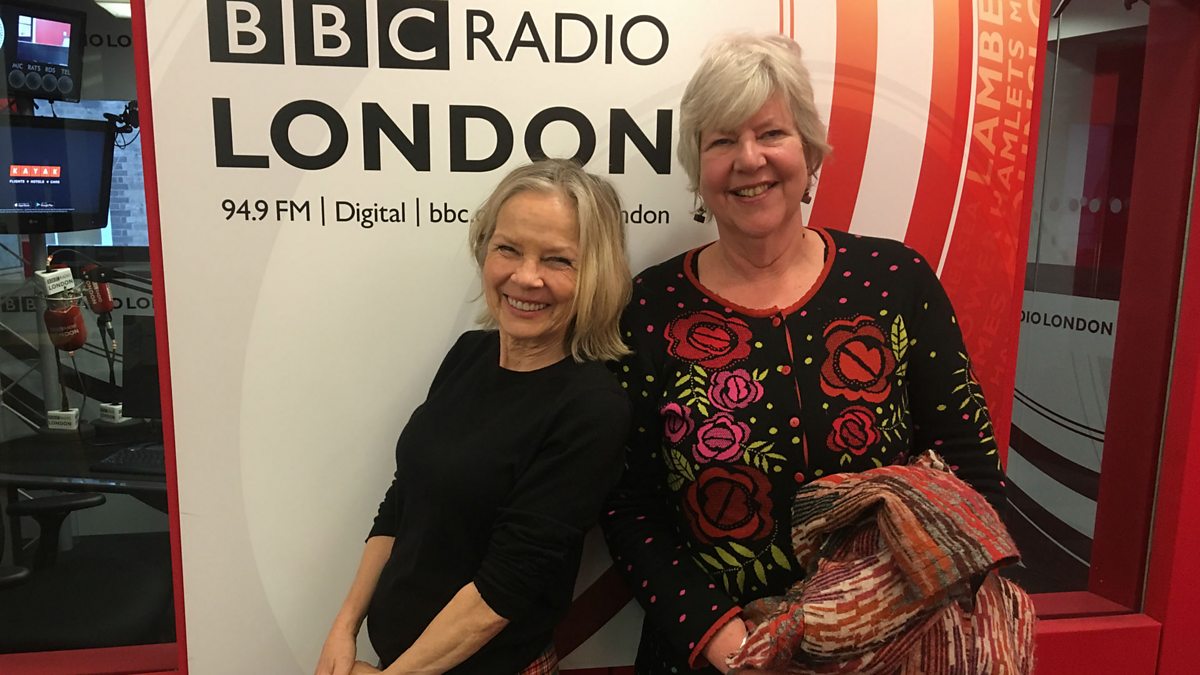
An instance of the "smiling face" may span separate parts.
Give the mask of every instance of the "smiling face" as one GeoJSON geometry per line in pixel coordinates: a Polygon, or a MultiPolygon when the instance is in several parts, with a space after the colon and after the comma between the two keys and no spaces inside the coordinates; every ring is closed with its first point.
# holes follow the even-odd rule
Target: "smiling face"
{"type": "Polygon", "coordinates": [[[800,206],[809,181],[809,171],[805,161],[803,141],[783,97],[777,94],[770,97],[757,112],[735,129],[703,131],[700,136],[700,163],[699,192],[706,206],[716,219],[723,237],[730,234],[756,238],[767,236],[783,228],[800,224],[800,206]]]}
{"type": "Polygon", "coordinates": [[[575,314],[573,309],[579,254],[579,229],[574,205],[561,193],[526,192],[516,193],[502,205],[497,215],[495,228],[488,242],[482,269],[484,293],[489,311],[500,329],[502,366],[507,356],[538,353],[557,360],[566,355],[565,343],[567,334],[575,314]]]}

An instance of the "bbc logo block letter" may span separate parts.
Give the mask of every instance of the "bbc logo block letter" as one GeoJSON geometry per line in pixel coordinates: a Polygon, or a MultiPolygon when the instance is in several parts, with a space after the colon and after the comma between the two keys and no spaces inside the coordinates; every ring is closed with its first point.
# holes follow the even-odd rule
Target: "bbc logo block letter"
{"type": "Polygon", "coordinates": [[[284,64],[282,9],[282,0],[207,0],[210,60],[214,62],[228,62],[284,64]]]}
{"type": "Polygon", "coordinates": [[[450,70],[449,45],[449,16],[448,3],[444,0],[378,0],[378,22],[379,66],[385,68],[436,70],[450,70]]]}
{"type": "Polygon", "coordinates": [[[296,63],[302,65],[326,65],[352,67],[367,67],[367,21],[365,3],[361,0],[296,0],[293,6],[295,26],[296,63]]]}

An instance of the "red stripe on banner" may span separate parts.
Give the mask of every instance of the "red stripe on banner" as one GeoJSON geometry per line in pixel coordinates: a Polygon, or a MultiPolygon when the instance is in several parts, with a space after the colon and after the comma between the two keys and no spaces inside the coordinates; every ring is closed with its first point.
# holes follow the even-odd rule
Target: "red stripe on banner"
{"type": "Polygon", "coordinates": [[[821,171],[820,186],[816,193],[809,223],[816,226],[841,230],[848,230],[861,183],[870,133],[875,88],[878,34],[878,7],[875,1],[837,0],[836,64],[828,138],[835,151],[826,159],[821,171]]]}
{"type": "Polygon", "coordinates": [[[794,40],[795,36],[795,0],[789,0],[789,37],[794,40]]]}
{"type": "Polygon", "coordinates": [[[933,71],[925,143],[920,173],[905,237],[905,243],[922,253],[936,270],[939,266],[953,211],[967,139],[972,57],[973,53],[972,16],[966,5],[957,1],[936,3],[934,9],[933,46],[933,71]]]}
{"type": "Polygon", "coordinates": [[[779,33],[782,35],[784,32],[784,0],[779,0],[779,33]]]}
{"type": "Polygon", "coordinates": [[[1018,323],[1029,222],[1029,202],[1025,194],[1031,167],[1031,137],[1038,124],[1033,112],[1034,94],[1041,82],[1041,72],[1036,70],[1044,42],[1039,42],[1039,17],[1029,12],[1045,11],[1045,3],[1010,12],[1008,6],[979,4],[975,28],[977,68],[973,74],[975,89],[970,145],[957,213],[941,276],[961,320],[964,337],[991,410],[995,436],[1003,459],[1006,448],[1012,405],[1011,395],[1016,361],[1018,323]]]}

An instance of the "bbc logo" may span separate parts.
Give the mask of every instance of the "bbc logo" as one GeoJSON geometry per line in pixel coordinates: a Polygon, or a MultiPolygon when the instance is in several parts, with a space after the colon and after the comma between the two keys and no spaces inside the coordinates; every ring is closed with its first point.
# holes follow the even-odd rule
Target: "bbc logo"
{"type": "MultiPolygon", "coordinates": [[[[378,66],[384,68],[449,70],[449,39],[448,0],[375,0],[377,10],[378,66]]],[[[291,0],[295,64],[347,67],[368,67],[368,22],[364,0],[291,0]]],[[[210,61],[215,62],[285,64],[283,0],[207,0],[210,61]]]]}

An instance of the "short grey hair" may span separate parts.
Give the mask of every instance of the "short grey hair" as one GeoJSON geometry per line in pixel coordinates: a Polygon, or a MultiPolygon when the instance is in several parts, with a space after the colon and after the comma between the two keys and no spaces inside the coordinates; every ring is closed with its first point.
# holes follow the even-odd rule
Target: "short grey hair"
{"type": "Polygon", "coordinates": [[[831,149],[826,140],[826,128],[816,109],[810,75],[802,60],[801,48],[793,40],[778,34],[735,34],[720,38],[708,47],[700,64],[690,80],[681,99],[680,137],[677,147],[677,156],[689,179],[692,192],[698,190],[700,166],[700,134],[705,131],[734,129],[755,114],[772,95],[781,94],[790,111],[803,142],[805,159],[810,175],[815,174],[831,149]]]}
{"type": "MultiPolygon", "coordinates": [[[[573,205],[579,230],[579,256],[573,310],[574,318],[568,330],[566,348],[576,361],[596,360],[603,361],[616,360],[630,353],[620,336],[619,321],[621,313],[631,296],[632,283],[627,256],[624,218],[618,193],[609,181],[586,171],[573,161],[562,159],[543,159],[516,168],[504,177],[473,216],[469,230],[469,241],[473,257],[481,271],[487,256],[488,244],[495,230],[497,218],[504,203],[517,194],[530,192],[563,196],[573,205]]],[[[495,327],[495,319],[485,308],[478,321],[486,327],[495,327]]]]}

